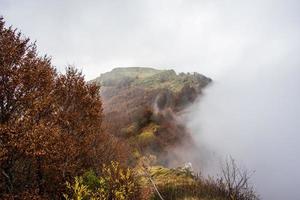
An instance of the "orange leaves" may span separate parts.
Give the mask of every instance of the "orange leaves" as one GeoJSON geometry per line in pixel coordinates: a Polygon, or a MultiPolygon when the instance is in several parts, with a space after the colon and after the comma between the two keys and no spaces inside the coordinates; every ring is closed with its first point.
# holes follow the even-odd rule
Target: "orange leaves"
{"type": "MultiPolygon", "coordinates": [[[[108,139],[101,140],[102,134],[101,126],[102,120],[102,105],[98,86],[85,83],[83,75],[73,67],[68,67],[65,74],[57,74],[51,63],[50,58],[38,56],[35,44],[29,44],[29,40],[10,28],[5,28],[3,19],[0,19],[0,172],[0,191],[19,193],[29,188],[38,189],[39,193],[44,192],[54,195],[63,185],[68,178],[79,174],[87,169],[98,167],[104,159],[99,159],[99,154],[103,153],[102,145],[110,140],[108,135],[104,136],[108,139]]],[[[108,154],[101,154],[107,159],[115,153],[114,149],[108,154]]]]}

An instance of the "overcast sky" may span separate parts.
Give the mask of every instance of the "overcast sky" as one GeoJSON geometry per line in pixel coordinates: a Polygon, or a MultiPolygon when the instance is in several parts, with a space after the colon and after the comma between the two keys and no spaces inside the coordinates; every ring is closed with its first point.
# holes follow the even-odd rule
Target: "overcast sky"
{"type": "Polygon", "coordinates": [[[195,140],[217,155],[225,156],[232,155],[252,170],[256,171],[253,180],[262,198],[267,200],[296,199],[300,196],[299,149],[300,135],[300,89],[300,39],[300,1],[296,0],[165,0],[116,0],[98,1],[28,0],[24,1],[10,0],[0,0],[0,15],[4,16],[7,24],[20,29],[23,34],[37,41],[39,53],[52,56],[53,62],[62,72],[67,64],[73,64],[82,70],[88,80],[115,67],[144,66],[159,68],[172,68],[179,72],[196,71],[208,76],[216,82],[206,90],[204,96],[199,103],[194,105],[189,116],[188,127],[193,131],[195,140]]]}
{"type": "Polygon", "coordinates": [[[150,66],[160,68],[174,68],[178,71],[197,71],[213,77],[227,71],[248,53],[256,50],[275,51],[284,51],[286,47],[282,41],[291,36],[298,42],[299,4],[297,0],[253,0],[249,1],[233,0],[111,0],[88,1],[65,0],[28,0],[24,1],[12,0],[0,0],[0,13],[5,17],[6,23],[20,29],[24,34],[33,40],[37,40],[38,48],[41,54],[47,54],[53,57],[53,63],[60,69],[64,69],[67,64],[73,64],[82,69],[87,79],[94,78],[103,72],[108,71],[114,67],[129,66],[150,66]]]}

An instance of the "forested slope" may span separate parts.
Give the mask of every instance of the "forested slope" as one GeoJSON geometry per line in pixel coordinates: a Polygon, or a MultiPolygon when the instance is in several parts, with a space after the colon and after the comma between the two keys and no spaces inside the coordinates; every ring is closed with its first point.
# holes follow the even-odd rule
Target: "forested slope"
{"type": "Polygon", "coordinates": [[[109,72],[103,74],[91,82],[101,86],[101,96],[103,101],[104,113],[104,126],[106,130],[115,135],[128,141],[132,149],[135,159],[145,153],[157,156],[160,164],[167,164],[168,160],[165,155],[170,153],[169,149],[183,140],[188,139],[189,135],[184,126],[177,118],[178,113],[195,100],[201,93],[202,89],[210,83],[210,79],[198,73],[184,73],[176,74],[174,70],[159,70],[151,68],[135,67],[129,68],[116,68],[109,72]]]}

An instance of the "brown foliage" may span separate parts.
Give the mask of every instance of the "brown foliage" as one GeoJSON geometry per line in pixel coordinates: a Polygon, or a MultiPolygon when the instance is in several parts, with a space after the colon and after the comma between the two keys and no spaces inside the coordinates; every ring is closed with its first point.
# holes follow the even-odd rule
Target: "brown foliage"
{"type": "Polygon", "coordinates": [[[0,23],[0,191],[12,197],[16,194],[26,194],[35,191],[33,195],[39,195],[50,194],[54,199],[64,185],[65,181],[89,169],[95,169],[102,163],[108,162],[112,159],[118,160],[125,156],[125,152],[119,155],[115,152],[121,152],[124,145],[119,141],[104,133],[101,128],[102,118],[102,105],[99,92],[99,86],[86,83],[81,73],[72,67],[68,67],[65,75],[57,73],[51,64],[50,58],[46,56],[40,57],[36,51],[36,45],[29,43],[29,39],[24,37],[14,29],[5,27],[2,17],[0,23]]]}
{"type": "MultiPolygon", "coordinates": [[[[140,152],[144,154],[150,153],[156,155],[160,164],[166,164],[169,157],[175,158],[169,150],[180,143],[183,140],[189,140],[190,136],[188,132],[182,124],[176,119],[177,112],[184,108],[188,103],[193,101],[196,95],[196,91],[192,88],[185,86],[179,94],[171,92],[170,90],[161,88],[149,90],[141,86],[119,86],[103,86],[101,89],[101,93],[103,98],[104,112],[103,124],[106,132],[128,141],[131,145],[132,149],[139,149],[140,152]],[[151,142],[143,143],[139,143],[136,136],[140,134],[145,127],[152,122],[160,126],[155,133],[155,137],[151,142]],[[191,94],[188,92],[192,91],[191,94]]],[[[134,160],[132,157],[130,160],[134,160]]]]}

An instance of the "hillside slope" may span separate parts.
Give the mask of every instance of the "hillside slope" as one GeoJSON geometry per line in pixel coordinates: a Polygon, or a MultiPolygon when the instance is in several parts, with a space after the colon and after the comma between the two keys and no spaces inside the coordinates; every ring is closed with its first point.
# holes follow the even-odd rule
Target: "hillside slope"
{"type": "Polygon", "coordinates": [[[104,106],[104,125],[106,130],[118,137],[126,139],[130,144],[135,159],[138,159],[141,155],[148,154],[156,155],[160,164],[167,164],[168,160],[166,156],[170,154],[170,149],[184,140],[188,140],[189,135],[184,126],[177,119],[177,114],[196,99],[201,93],[202,89],[210,83],[211,79],[204,76],[198,73],[182,73],[178,74],[173,70],[159,70],[151,68],[134,67],[130,68],[116,68],[109,72],[103,74],[99,77],[89,82],[92,82],[101,85],[101,94],[104,106]]]}
{"type": "Polygon", "coordinates": [[[251,200],[258,199],[252,188],[247,186],[248,174],[237,174],[238,167],[233,163],[227,163],[227,171],[223,171],[223,176],[215,178],[205,178],[193,171],[191,163],[184,163],[187,161],[182,156],[178,154],[178,150],[184,148],[196,148],[191,137],[182,120],[181,116],[187,106],[195,101],[201,95],[202,91],[212,80],[198,73],[182,73],[178,74],[173,70],[158,70],[150,68],[117,68],[109,72],[103,74],[92,82],[101,85],[101,95],[104,107],[104,128],[108,133],[113,134],[129,146],[129,150],[127,158],[129,164],[138,178],[138,182],[143,192],[142,199],[148,199],[159,200],[163,199],[190,200],[226,200],[224,199],[251,200]],[[239,183],[245,183],[242,187],[239,183]],[[235,189],[231,189],[234,184],[235,189]]]}

